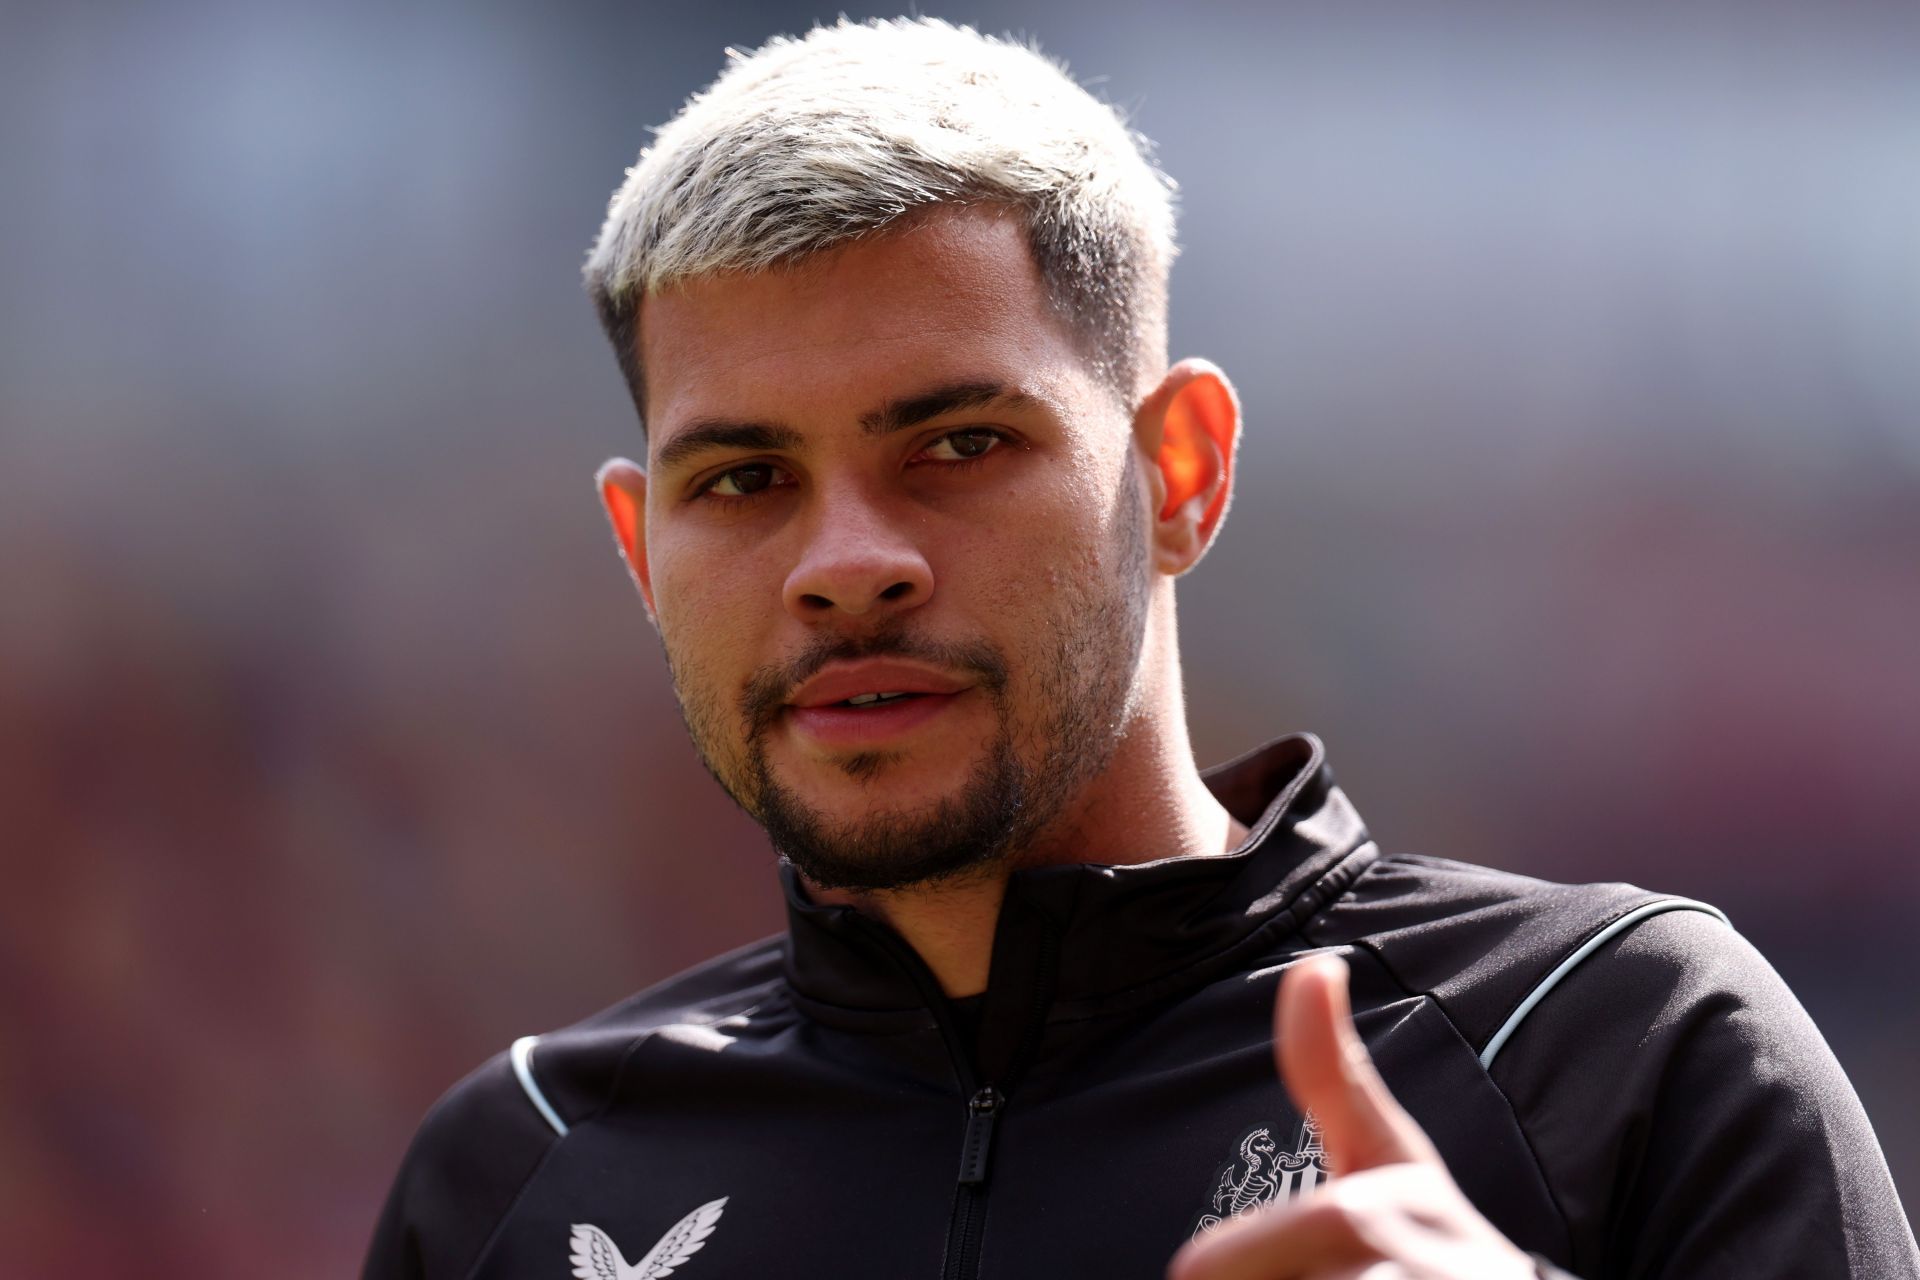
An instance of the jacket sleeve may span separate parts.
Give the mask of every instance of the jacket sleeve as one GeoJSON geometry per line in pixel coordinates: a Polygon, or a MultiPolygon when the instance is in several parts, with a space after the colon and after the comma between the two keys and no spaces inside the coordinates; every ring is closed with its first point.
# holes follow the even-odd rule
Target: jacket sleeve
{"type": "Polygon", "coordinates": [[[1490,1067],[1494,1080],[1508,1095],[1572,1229],[1572,1271],[1588,1280],[1783,1280],[1811,1277],[1920,1278],[1920,1255],[1864,1109],[1827,1044],[1791,991],[1753,947],[1714,916],[1682,910],[1651,917],[1593,954],[1542,1000],[1490,1067]]]}
{"type": "Polygon", "coordinates": [[[557,1139],[521,1090],[504,1053],[453,1087],[428,1113],[406,1153],[376,1225],[362,1273],[363,1280],[460,1280],[471,1273],[494,1233],[557,1139]]]}

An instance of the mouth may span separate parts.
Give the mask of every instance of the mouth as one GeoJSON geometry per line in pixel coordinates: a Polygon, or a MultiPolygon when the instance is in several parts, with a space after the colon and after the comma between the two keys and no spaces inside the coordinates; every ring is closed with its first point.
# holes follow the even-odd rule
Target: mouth
{"type": "Polygon", "coordinates": [[[901,699],[935,696],[911,691],[896,691],[892,692],[864,693],[847,698],[831,705],[842,707],[870,707],[882,705],[901,699]]]}
{"type": "Polygon", "coordinates": [[[837,749],[874,749],[891,745],[944,714],[952,704],[967,696],[964,691],[949,694],[913,693],[864,695],[864,700],[847,699],[820,705],[788,708],[788,720],[801,737],[820,746],[837,749]]]}
{"type": "Polygon", "coordinates": [[[915,664],[889,660],[871,660],[830,666],[800,686],[789,700],[786,718],[800,736],[820,746],[843,749],[873,749],[889,744],[939,717],[969,692],[970,686],[950,674],[915,664]]]}

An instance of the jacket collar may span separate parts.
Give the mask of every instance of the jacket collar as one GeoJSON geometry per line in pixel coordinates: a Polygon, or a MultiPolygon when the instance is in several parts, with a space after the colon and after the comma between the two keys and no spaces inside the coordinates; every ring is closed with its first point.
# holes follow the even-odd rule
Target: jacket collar
{"type": "MultiPolygon", "coordinates": [[[[1011,877],[996,934],[988,1005],[1000,1004],[1001,988],[1042,986],[1051,992],[1051,1016],[1083,1016],[1147,1000],[1206,981],[1247,954],[1271,948],[1347,885],[1377,854],[1357,814],[1333,782],[1322,743],[1309,733],[1286,736],[1202,775],[1228,812],[1251,827],[1247,842],[1228,854],[1178,857],[1134,865],[1077,864],[1018,871],[1011,877]]],[[[896,934],[850,907],[818,905],[808,900],[791,866],[782,866],[789,925],[787,977],[794,990],[814,1013],[917,1011],[923,1016],[931,998],[926,971],[896,934]]]]}

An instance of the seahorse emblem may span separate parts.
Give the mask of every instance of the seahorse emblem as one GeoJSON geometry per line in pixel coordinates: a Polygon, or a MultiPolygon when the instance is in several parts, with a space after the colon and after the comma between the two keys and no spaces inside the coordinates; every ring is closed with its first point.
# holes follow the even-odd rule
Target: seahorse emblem
{"type": "Polygon", "coordinates": [[[1329,1176],[1317,1124],[1310,1115],[1301,1123],[1297,1151],[1279,1152],[1268,1127],[1254,1128],[1241,1139],[1236,1159],[1218,1171],[1211,1201],[1211,1212],[1200,1214],[1193,1233],[1197,1235],[1220,1225],[1224,1221],[1269,1202],[1306,1193],[1329,1176]]]}

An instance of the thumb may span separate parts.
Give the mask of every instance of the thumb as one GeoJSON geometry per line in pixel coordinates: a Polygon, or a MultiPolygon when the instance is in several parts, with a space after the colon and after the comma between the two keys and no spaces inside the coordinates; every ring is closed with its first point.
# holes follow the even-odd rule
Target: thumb
{"type": "Polygon", "coordinates": [[[1437,1152],[1415,1120],[1394,1099],[1378,1073],[1351,1019],[1347,963],[1334,955],[1310,957],[1289,967],[1282,977],[1275,1014],[1276,1053],[1282,1079],[1295,1104],[1314,1119],[1335,1174],[1349,1174],[1389,1164],[1409,1162],[1443,1164],[1437,1152]]]}

